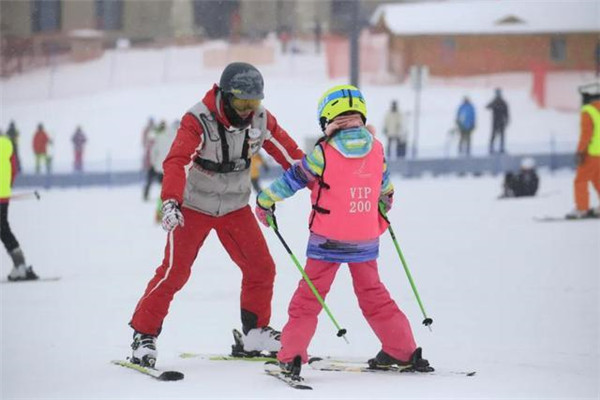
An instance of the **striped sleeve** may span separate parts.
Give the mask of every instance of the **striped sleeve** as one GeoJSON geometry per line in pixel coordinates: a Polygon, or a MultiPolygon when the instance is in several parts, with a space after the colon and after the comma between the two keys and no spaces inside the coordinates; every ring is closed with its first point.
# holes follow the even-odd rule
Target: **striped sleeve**
{"type": "Polygon", "coordinates": [[[388,168],[387,162],[384,158],[383,173],[381,189],[381,195],[388,195],[394,192],[394,187],[392,183],[390,178],[390,174],[388,168]]]}
{"type": "Polygon", "coordinates": [[[305,157],[302,161],[304,166],[312,175],[317,176],[322,176],[324,168],[324,155],[322,147],[318,145],[314,147],[312,152],[305,157]]]}
{"type": "Polygon", "coordinates": [[[267,209],[277,202],[292,196],[299,190],[307,186],[322,174],[324,166],[323,152],[320,146],[316,146],[312,152],[293,165],[279,178],[274,181],[270,186],[262,191],[257,197],[257,201],[260,206],[267,209]]]}

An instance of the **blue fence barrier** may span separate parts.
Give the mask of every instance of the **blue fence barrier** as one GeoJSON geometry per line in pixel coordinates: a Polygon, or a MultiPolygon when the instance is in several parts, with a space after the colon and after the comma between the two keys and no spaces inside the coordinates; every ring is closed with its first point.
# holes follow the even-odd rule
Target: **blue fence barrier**
{"type": "MultiPolygon", "coordinates": [[[[389,161],[389,169],[392,174],[397,174],[407,177],[418,177],[425,174],[436,176],[445,175],[468,175],[499,174],[509,171],[517,171],[523,158],[530,157],[535,160],[537,168],[545,168],[551,170],[575,168],[574,153],[555,154],[529,154],[511,155],[507,154],[481,157],[458,158],[448,159],[408,159],[389,161]]],[[[115,186],[137,184],[141,184],[145,174],[140,171],[121,171],[117,172],[95,172],[75,174],[71,173],[43,174],[26,174],[18,175],[15,181],[15,187],[74,187],[99,186],[115,186]]],[[[281,168],[271,168],[262,174],[262,178],[268,179],[277,177],[281,172],[281,168]]]]}

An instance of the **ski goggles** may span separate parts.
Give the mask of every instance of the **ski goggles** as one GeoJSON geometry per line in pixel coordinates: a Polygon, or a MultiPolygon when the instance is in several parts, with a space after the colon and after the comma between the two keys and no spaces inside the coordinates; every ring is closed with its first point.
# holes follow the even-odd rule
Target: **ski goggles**
{"type": "Polygon", "coordinates": [[[239,112],[243,112],[251,110],[255,110],[259,107],[261,103],[261,99],[241,99],[236,97],[232,97],[230,102],[232,107],[239,112]]]}

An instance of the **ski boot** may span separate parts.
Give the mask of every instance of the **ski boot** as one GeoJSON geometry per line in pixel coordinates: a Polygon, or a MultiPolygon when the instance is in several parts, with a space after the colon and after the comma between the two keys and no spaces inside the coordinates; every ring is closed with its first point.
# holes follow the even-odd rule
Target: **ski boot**
{"type": "Polygon", "coordinates": [[[600,207],[598,208],[591,208],[587,210],[580,210],[576,209],[572,211],[565,215],[566,220],[567,219],[578,219],[595,218],[599,218],[600,216],[600,207]]]}
{"type": "Polygon", "coordinates": [[[146,367],[154,368],[156,363],[157,354],[156,345],[156,336],[148,335],[135,331],[133,337],[133,342],[131,345],[132,350],[132,355],[130,359],[131,363],[140,365],[146,367]]]}
{"type": "Polygon", "coordinates": [[[422,350],[419,346],[411,355],[408,361],[402,361],[394,358],[382,350],[377,354],[375,358],[368,360],[369,368],[374,369],[386,369],[393,366],[398,366],[401,371],[431,372],[435,370],[430,365],[427,359],[422,358],[422,350]]]}
{"type": "Polygon", "coordinates": [[[38,275],[34,272],[32,266],[27,267],[23,264],[17,267],[13,267],[7,278],[10,281],[18,281],[35,280],[39,279],[38,275]]]}
{"type": "Polygon", "coordinates": [[[285,363],[280,361],[279,366],[281,369],[282,374],[288,377],[292,380],[299,382],[304,380],[300,375],[302,362],[300,354],[298,355],[290,362],[285,363]]]}
{"type": "Polygon", "coordinates": [[[250,329],[246,334],[243,334],[236,329],[233,330],[234,344],[232,347],[231,355],[235,357],[275,357],[281,346],[280,341],[280,337],[281,333],[268,326],[267,327],[250,329]]]}
{"type": "Polygon", "coordinates": [[[38,275],[34,272],[32,266],[27,267],[25,261],[24,255],[20,247],[18,247],[9,252],[11,258],[14,266],[7,278],[10,282],[11,281],[35,280],[39,279],[38,275]]]}

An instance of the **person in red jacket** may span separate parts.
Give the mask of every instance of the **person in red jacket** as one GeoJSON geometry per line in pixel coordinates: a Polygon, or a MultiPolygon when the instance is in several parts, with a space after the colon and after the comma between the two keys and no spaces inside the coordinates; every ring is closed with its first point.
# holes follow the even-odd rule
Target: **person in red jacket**
{"type": "Polygon", "coordinates": [[[17,172],[16,156],[13,145],[9,137],[0,132],[0,239],[8,252],[13,262],[13,268],[8,276],[8,281],[31,280],[39,279],[32,267],[26,265],[25,258],[22,250],[10,227],[8,220],[8,208],[12,193],[11,191],[13,182],[17,172]]]}
{"type": "Polygon", "coordinates": [[[48,145],[52,143],[50,138],[44,128],[41,122],[38,126],[33,138],[33,150],[35,157],[35,168],[36,174],[40,174],[41,163],[44,163],[46,166],[46,170],[48,174],[51,172],[51,160],[48,154],[48,145]]]}
{"type": "MultiPolygon", "coordinates": [[[[130,324],[134,331],[131,362],[146,366],[154,366],[157,358],[156,342],[173,297],[186,283],[199,250],[210,232],[214,230],[227,252],[242,272],[240,304],[242,328],[238,351],[244,355],[253,355],[262,352],[277,352],[280,347],[280,333],[269,326],[275,273],[275,266],[260,227],[248,204],[251,191],[250,170],[250,158],[263,147],[285,170],[304,156],[303,152],[267,109],[262,106],[264,84],[262,74],[253,65],[237,62],[230,64],[223,70],[219,84],[209,89],[204,98],[189,109],[183,117],[175,139],[163,164],[164,175],[161,195],[163,216],[162,227],[169,232],[162,263],[156,270],[134,311],[130,324]]],[[[208,262],[200,257],[199,264],[208,262]]]]}

